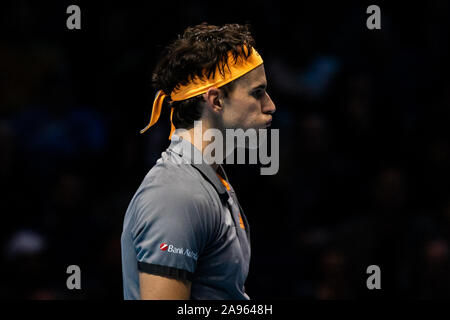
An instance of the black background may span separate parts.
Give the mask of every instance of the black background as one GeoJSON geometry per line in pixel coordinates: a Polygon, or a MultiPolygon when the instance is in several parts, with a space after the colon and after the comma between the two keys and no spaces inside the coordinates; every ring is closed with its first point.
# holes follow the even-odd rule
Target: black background
{"type": "Polygon", "coordinates": [[[150,88],[150,76],[162,48],[188,26],[204,22],[219,25],[225,23],[251,23],[257,47],[264,59],[269,93],[277,107],[272,127],[280,130],[280,171],[274,176],[260,176],[258,166],[227,165],[226,170],[252,228],[252,262],[246,288],[252,299],[342,299],[384,297],[421,298],[446,298],[450,297],[449,260],[450,194],[450,147],[448,123],[450,113],[449,48],[450,5],[447,1],[368,3],[309,1],[287,2],[264,0],[253,2],[160,1],[156,2],[46,2],[16,1],[0,5],[0,215],[1,268],[0,297],[18,299],[122,299],[120,239],[124,211],[141,181],[168,144],[169,121],[166,109],[157,125],[142,136],[138,131],[147,125],[155,92],[150,88]],[[375,293],[366,289],[366,267],[378,264],[382,273],[382,290],[375,293]],[[66,287],[66,266],[79,265],[82,271],[82,290],[69,291],[66,287]],[[81,7],[81,30],[66,29],[66,8],[72,3],[81,7]],[[381,7],[382,30],[368,30],[366,7],[375,3],[381,7]]]}

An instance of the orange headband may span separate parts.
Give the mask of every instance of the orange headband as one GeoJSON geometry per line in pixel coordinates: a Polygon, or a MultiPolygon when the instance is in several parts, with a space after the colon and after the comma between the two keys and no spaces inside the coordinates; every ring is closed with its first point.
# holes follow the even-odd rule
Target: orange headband
{"type": "MultiPolygon", "coordinates": [[[[172,101],[179,101],[191,98],[204,93],[213,87],[220,87],[242,76],[262,64],[263,60],[256,50],[253,48],[250,55],[247,59],[243,58],[235,60],[231,52],[229,52],[228,63],[229,68],[225,68],[224,76],[220,73],[217,67],[213,77],[206,79],[200,79],[196,78],[187,84],[178,86],[170,95],[172,101]]],[[[167,95],[160,90],[157,94],[154,101],[151,117],[149,124],[139,132],[142,134],[158,121],[161,113],[163,102],[167,95]]],[[[172,122],[173,109],[172,107],[170,116],[171,126],[170,139],[175,128],[172,122]]]]}

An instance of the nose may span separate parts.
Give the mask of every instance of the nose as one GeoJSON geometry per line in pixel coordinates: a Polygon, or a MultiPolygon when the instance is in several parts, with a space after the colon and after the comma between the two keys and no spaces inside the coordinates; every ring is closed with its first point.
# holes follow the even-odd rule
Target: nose
{"type": "Polygon", "coordinates": [[[266,93],[266,98],[264,102],[264,104],[262,108],[262,112],[266,114],[271,114],[275,113],[276,109],[275,105],[267,92],[266,93]]]}

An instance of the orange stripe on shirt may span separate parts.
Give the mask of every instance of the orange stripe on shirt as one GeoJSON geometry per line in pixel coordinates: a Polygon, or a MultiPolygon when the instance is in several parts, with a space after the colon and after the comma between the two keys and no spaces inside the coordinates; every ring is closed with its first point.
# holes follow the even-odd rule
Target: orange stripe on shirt
{"type": "Polygon", "coordinates": [[[239,212],[239,217],[240,227],[245,230],[244,222],[243,221],[240,213],[239,212]]]}
{"type": "MultiPolygon", "coordinates": [[[[228,191],[231,189],[229,184],[228,183],[220,174],[216,173],[219,178],[224,186],[225,186],[228,191]]],[[[245,230],[245,226],[242,218],[240,212],[239,215],[239,223],[241,228],[245,230]]]]}
{"type": "Polygon", "coordinates": [[[220,174],[216,173],[219,178],[224,186],[225,186],[228,191],[230,191],[230,189],[231,189],[229,184],[228,183],[220,174]]]}

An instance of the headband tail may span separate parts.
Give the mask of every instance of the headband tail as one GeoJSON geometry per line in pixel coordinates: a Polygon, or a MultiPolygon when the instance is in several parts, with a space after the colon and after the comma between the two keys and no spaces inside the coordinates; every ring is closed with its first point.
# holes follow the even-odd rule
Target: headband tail
{"type": "Polygon", "coordinates": [[[175,126],[173,124],[172,120],[174,108],[171,108],[170,120],[171,124],[171,129],[169,137],[169,140],[171,140],[172,135],[175,130],[175,126]]]}
{"type": "Polygon", "coordinates": [[[140,131],[141,134],[145,132],[146,131],[157,122],[160,116],[163,103],[164,100],[166,96],[161,89],[157,94],[154,101],[152,111],[151,118],[149,123],[145,128],[140,131]]]}

